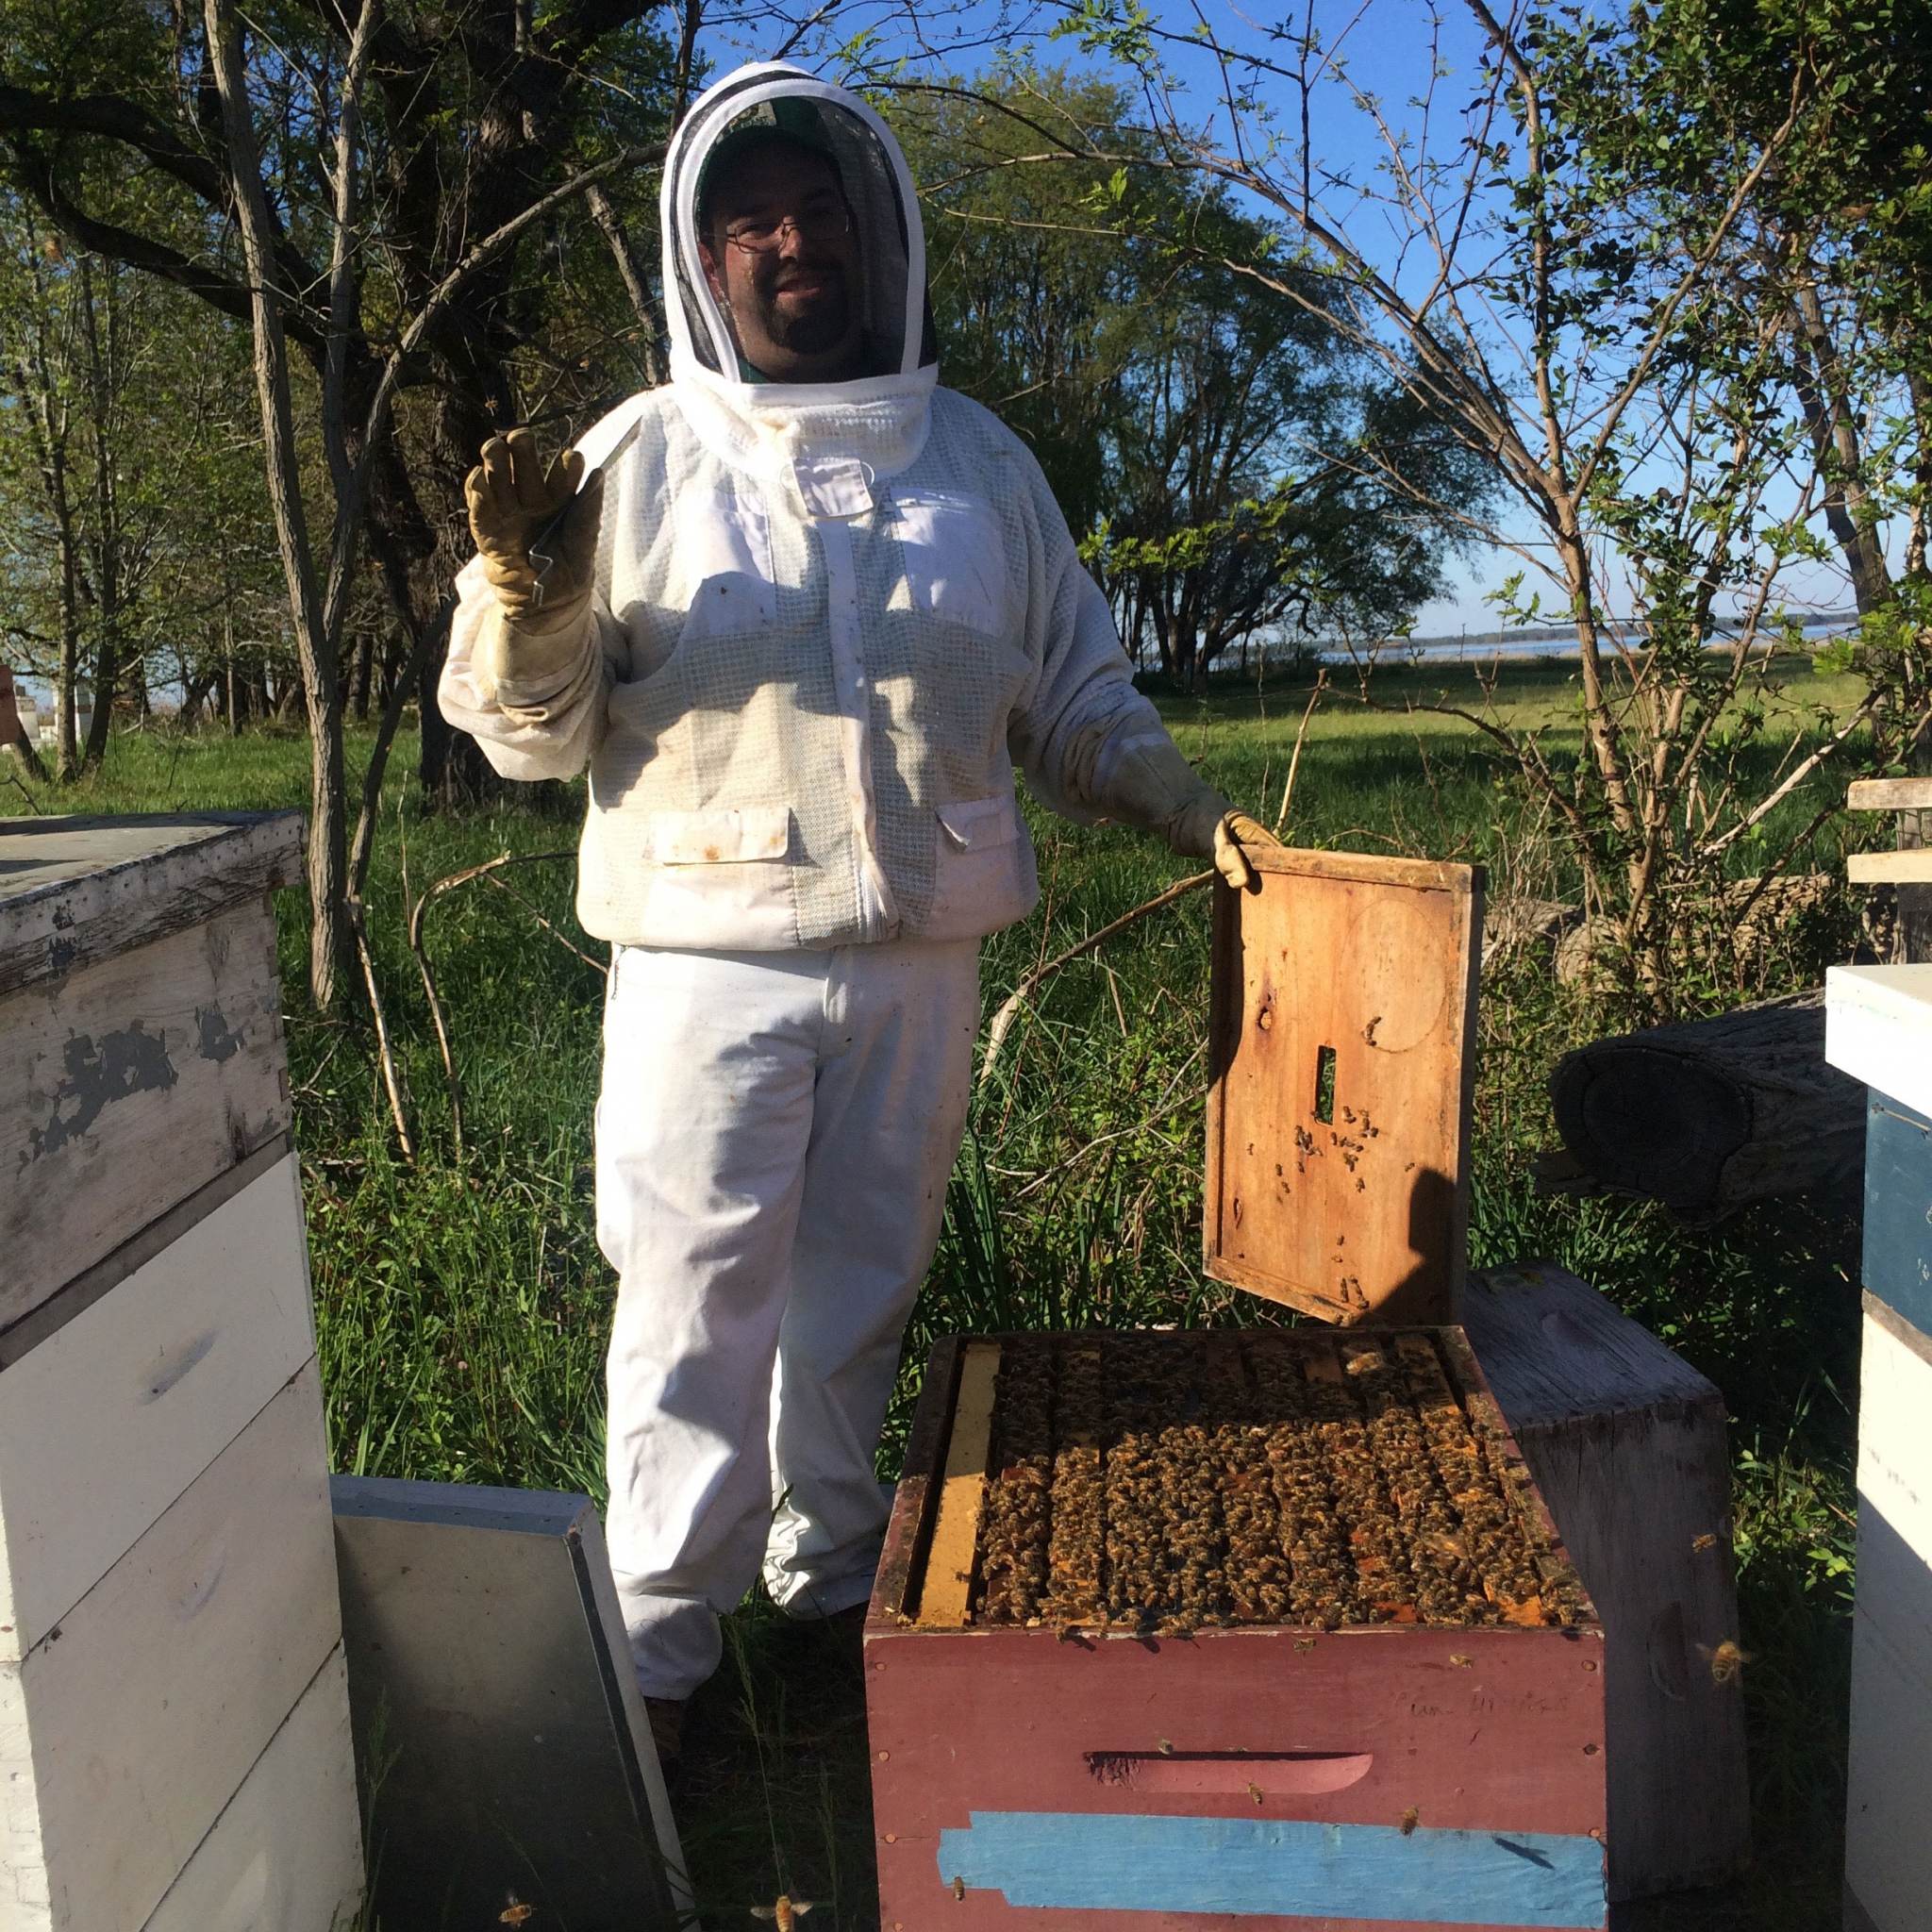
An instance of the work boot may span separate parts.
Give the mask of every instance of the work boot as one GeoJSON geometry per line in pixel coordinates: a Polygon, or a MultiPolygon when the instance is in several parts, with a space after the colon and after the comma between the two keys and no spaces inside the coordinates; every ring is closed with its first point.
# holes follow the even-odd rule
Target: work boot
{"type": "Polygon", "coordinates": [[[682,1748],[683,1730],[688,1705],[687,1700],[646,1697],[644,1703],[661,1774],[669,1781],[678,1767],[682,1748]]]}

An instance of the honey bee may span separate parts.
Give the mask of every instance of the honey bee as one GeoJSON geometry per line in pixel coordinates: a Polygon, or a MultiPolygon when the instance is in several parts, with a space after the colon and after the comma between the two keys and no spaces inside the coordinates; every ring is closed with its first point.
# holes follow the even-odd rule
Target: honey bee
{"type": "Polygon", "coordinates": [[[1694,1553],[1703,1553],[1714,1547],[1718,1540],[1713,1533],[1703,1533],[1692,1539],[1691,1548],[1694,1553]]]}
{"type": "Polygon", "coordinates": [[[956,1901],[963,1902],[966,1895],[966,1886],[962,1875],[956,1874],[952,1881],[951,1889],[956,1901]]]}
{"type": "Polygon", "coordinates": [[[513,1890],[507,1894],[506,1907],[498,1916],[498,1923],[512,1927],[522,1927],[535,1915],[536,1907],[529,1904],[520,1901],[513,1890]]]}
{"type": "Polygon", "coordinates": [[[1713,1648],[1698,1645],[1698,1652],[1707,1662],[1713,1683],[1720,1686],[1731,1685],[1740,1681],[1744,1665],[1752,1660],[1752,1655],[1744,1651],[1735,1641],[1725,1640],[1713,1648]]]}
{"type": "Polygon", "coordinates": [[[1412,1834],[1418,1826],[1420,1820],[1419,1807],[1412,1806],[1403,1811],[1399,1827],[1402,1836],[1407,1837],[1412,1834]]]}
{"type": "Polygon", "coordinates": [[[777,1932],[794,1932],[796,1921],[814,1909],[812,1901],[801,1899],[795,1900],[781,1892],[771,1907],[753,1907],[750,1915],[760,1920],[774,1923],[777,1932]]]}

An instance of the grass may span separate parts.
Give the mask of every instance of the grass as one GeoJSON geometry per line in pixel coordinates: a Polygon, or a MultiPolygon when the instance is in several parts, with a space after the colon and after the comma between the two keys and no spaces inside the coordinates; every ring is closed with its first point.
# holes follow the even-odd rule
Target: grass
{"type": "MultiPolygon", "coordinates": [[[[456,1159],[442,1074],[404,929],[408,907],[432,880],[505,852],[543,853],[572,844],[575,825],[510,801],[466,817],[425,816],[415,799],[407,741],[389,779],[369,916],[422,1158],[399,1159],[364,1030],[307,1011],[304,912],[294,894],[280,901],[291,1058],[333,1455],[341,1469],[602,1492],[601,1358],[613,1286],[594,1242],[589,1172],[602,976],[536,924],[533,910],[575,939],[568,863],[532,864],[450,894],[430,916],[428,944],[457,1041],[469,1150],[456,1159]]],[[[1690,1233],[1649,1206],[1537,1193],[1529,1158],[1554,1141],[1542,1084],[1557,1054],[1612,1023],[1529,961],[1492,974],[1483,1002],[1472,1241],[1478,1265],[1547,1256],[1572,1267],[1671,1341],[1724,1391],[1733,1419],[1736,1530],[1759,1863],[1731,1890],[1644,1908],[1632,1926],[1813,1932],[1837,1924],[1852,1534],[1852,1423],[1857,1325],[1856,1204],[1774,1202],[1709,1233],[1690,1233]]],[[[1056,976],[1012,1031],[994,1078],[978,1091],[939,1256],[916,1311],[881,1467],[893,1473],[919,1366],[933,1337],[960,1329],[1265,1322],[1272,1312],[1201,1275],[1199,1242],[1207,905],[1197,894],[1056,976]]],[[[782,1890],[815,1901],[814,1932],[875,1924],[864,1739],[858,1687],[821,1645],[755,1601],[731,1621],[726,1665],[696,1707],[697,1751],[680,1807],[706,1926],[737,1928],[782,1890]]],[[[1373,710],[1338,692],[1313,718],[1294,795],[1297,841],[1482,859],[1496,891],[1557,897],[1568,885],[1479,733],[1415,704],[1484,701],[1472,672],[1437,665],[1377,675],[1373,710]]],[[[116,738],[105,771],[67,791],[29,787],[43,808],[80,811],[304,805],[307,746],[296,736],[199,740],[157,734],[116,738]]],[[[986,945],[982,980],[989,1013],[1028,969],[1192,868],[1146,841],[1034,815],[1044,896],[1041,912],[986,945]]],[[[1177,737],[1231,795],[1274,816],[1307,687],[1164,704],[1177,737]]],[[[1558,766],[1580,750],[1570,666],[1509,664],[1489,695],[1499,715],[1538,728],[1558,766]]],[[[1699,989],[1712,1007],[1805,979],[1851,943],[1845,924],[1794,935],[1743,976],[1699,989]]],[[[1746,755],[1768,778],[1791,737],[1848,701],[1831,680],[1810,679],[1767,700],[1770,727],[1746,755]]],[[[1747,874],[1829,795],[1821,778],[1795,795],[1733,855],[1747,874]]],[[[1831,868],[1844,834],[1833,821],[1811,861],[1831,868]]]]}

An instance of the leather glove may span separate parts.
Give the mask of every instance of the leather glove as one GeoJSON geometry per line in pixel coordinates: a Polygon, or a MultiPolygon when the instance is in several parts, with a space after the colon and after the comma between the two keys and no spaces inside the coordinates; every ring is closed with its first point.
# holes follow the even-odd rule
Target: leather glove
{"type": "Polygon", "coordinates": [[[1241,847],[1279,844],[1261,823],[1235,808],[1195,771],[1171,741],[1164,739],[1143,741],[1126,750],[1106,786],[1108,809],[1159,833],[1174,851],[1182,856],[1210,858],[1228,886],[1242,891],[1255,884],[1255,874],[1241,847]]]}
{"type": "Polygon", "coordinates": [[[466,477],[465,493],[472,533],[505,618],[518,631],[533,637],[555,633],[580,616],[592,590],[604,479],[600,471],[579,491],[585,462],[579,452],[568,449],[545,467],[533,430],[520,427],[483,445],[480,464],[466,477]]]}

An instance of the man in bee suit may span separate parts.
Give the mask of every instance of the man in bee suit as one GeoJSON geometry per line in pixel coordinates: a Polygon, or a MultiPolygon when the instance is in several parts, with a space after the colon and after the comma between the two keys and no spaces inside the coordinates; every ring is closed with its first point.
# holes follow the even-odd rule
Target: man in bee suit
{"type": "Polygon", "coordinates": [[[585,929],[612,942],[595,1154],[599,1244],[622,1277],[608,1365],[608,1545],[640,1679],[661,1732],[721,1657],[720,1618],[759,1575],[784,1610],[819,1619],[867,1600],[886,1514],[874,1459],[906,1319],[934,1250],[968,1104],[979,940],[1028,912],[1039,891],[1012,775],[1069,818],[1124,820],[1248,883],[1240,841],[1269,839],[1194,773],[1132,682],[1114,626],[1034,458],[987,409],[938,386],[919,208],[901,150],[869,105],[789,65],[753,65],[728,75],[696,101],[669,149],[660,201],[672,380],[623,405],[546,472],[526,431],[489,443],[468,491],[478,557],[463,571],[440,701],[507,777],[591,777],[577,903],[585,929]]]}

